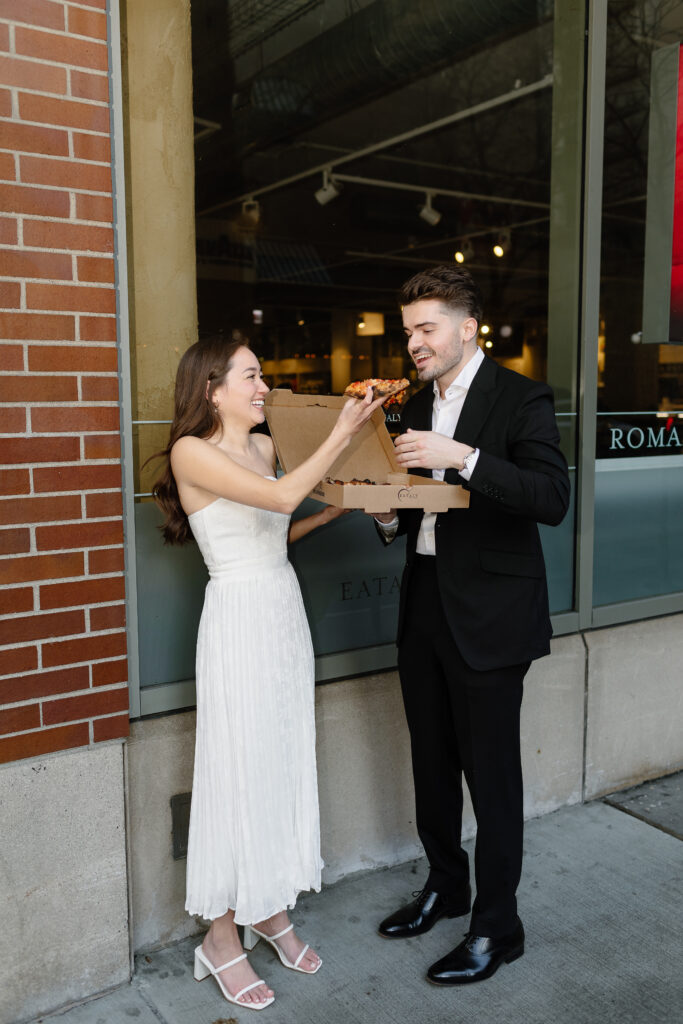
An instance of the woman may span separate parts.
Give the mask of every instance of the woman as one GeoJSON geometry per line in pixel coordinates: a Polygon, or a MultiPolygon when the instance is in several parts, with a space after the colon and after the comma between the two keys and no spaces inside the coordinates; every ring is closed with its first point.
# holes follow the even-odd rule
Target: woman
{"type": "Polygon", "coordinates": [[[340,513],[330,508],[290,525],[289,517],[383,400],[348,401],[330,434],[312,456],[290,473],[276,480],[274,445],[268,436],[250,431],[264,420],[264,398],[267,393],[258,362],[243,336],[235,331],[232,342],[219,337],[195,343],[181,358],[176,381],[175,411],[163,474],[153,493],[167,515],[162,530],[168,543],[185,543],[194,534],[210,573],[197,644],[197,731],[188,854],[186,910],[212,921],[208,933],[195,952],[195,979],[213,974],[227,1000],[260,1011],[273,1001],[273,991],[252,971],[241,945],[235,925],[253,926],[248,935],[271,942],[285,967],[312,974],[322,965],[319,957],[296,936],[286,914],[300,891],[320,888],[321,869],[315,752],[313,652],[299,588],[285,546],[340,513]]]}

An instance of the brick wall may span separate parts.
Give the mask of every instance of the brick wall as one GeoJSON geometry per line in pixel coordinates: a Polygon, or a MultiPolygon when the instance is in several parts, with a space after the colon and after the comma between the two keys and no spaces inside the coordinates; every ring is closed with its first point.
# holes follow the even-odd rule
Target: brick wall
{"type": "Polygon", "coordinates": [[[0,762],[4,762],[128,735],[119,418],[115,307],[106,0],[0,0],[0,543],[0,762]]]}

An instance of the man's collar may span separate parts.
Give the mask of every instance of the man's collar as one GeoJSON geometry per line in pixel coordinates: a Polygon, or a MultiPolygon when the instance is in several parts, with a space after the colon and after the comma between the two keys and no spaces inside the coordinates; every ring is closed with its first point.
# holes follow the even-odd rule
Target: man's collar
{"type": "MultiPolygon", "coordinates": [[[[468,390],[478,370],[485,358],[483,350],[478,345],[476,351],[454,380],[449,386],[444,397],[447,399],[453,396],[455,388],[468,390]]],[[[434,379],[433,384],[434,394],[437,399],[441,400],[438,381],[434,379]]]]}

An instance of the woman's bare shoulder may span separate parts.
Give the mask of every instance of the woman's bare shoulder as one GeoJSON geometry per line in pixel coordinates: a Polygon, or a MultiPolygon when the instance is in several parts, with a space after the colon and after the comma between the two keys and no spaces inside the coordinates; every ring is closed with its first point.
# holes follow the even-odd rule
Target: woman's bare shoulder
{"type": "Polygon", "coordinates": [[[271,437],[268,435],[260,433],[252,433],[252,438],[262,456],[270,463],[275,464],[275,451],[274,444],[271,437]]]}

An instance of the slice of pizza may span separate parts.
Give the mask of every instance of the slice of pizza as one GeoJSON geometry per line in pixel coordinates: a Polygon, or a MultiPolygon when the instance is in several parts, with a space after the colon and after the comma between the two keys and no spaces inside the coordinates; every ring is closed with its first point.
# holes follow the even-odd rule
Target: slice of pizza
{"type": "Polygon", "coordinates": [[[373,398],[387,397],[394,396],[402,392],[409,387],[410,383],[409,379],[379,379],[371,378],[361,381],[352,382],[344,391],[344,396],[362,399],[365,397],[368,388],[372,387],[373,391],[373,398]]]}

